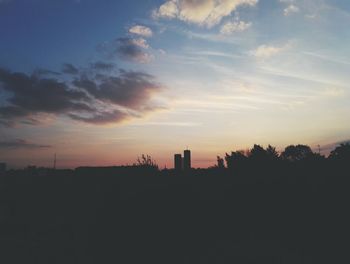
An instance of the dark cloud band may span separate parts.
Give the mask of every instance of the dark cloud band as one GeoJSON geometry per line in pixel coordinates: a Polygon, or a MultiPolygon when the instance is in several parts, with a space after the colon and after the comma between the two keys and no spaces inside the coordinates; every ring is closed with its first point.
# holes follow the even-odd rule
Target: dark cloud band
{"type": "MultiPolygon", "coordinates": [[[[139,111],[138,116],[150,111],[149,109],[157,109],[150,102],[153,95],[160,91],[161,87],[155,80],[154,76],[141,72],[137,72],[120,70],[118,74],[111,72],[115,65],[101,62],[90,65],[88,74],[80,71],[72,65],[79,74],[74,77],[72,81],[60,80],[49,75],[40,75],[35,72],[30,75],[23,73],[12,72],[8,70],[0,68],[0,93],[7,95],[2,98],[3,103],[0,107],[0,124],[10,126],[19,123],[31,124],[34,125],[40,123],[40,114],[61,115],[69,116],[72,120],[96,124],[117,123],[134,116],[130,112],[139,111]]],[[[63,72],[67,73],[67,63],[63,72]]],[[[74,70],[68,72],[73,75],[74,70]]],[[[60,77],[60,75],[55,75],[54,77],[60,77]]]]}

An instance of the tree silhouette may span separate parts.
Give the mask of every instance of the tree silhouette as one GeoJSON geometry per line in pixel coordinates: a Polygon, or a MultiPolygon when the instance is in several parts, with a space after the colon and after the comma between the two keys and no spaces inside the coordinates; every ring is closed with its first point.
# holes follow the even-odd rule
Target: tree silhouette
{"type": "Polygon", "coordinates": [[[330,154],[329,158],[332,160],[345,161],[350,161],[350,143],[343,143],[335,148],[330,154]]]}
{"type": "Polygon", "coordinates": [[[225,168],[224,161],[224,159],[219,156],[217,156],[217,167],[221,169],[225,168]]]}
{"type": "Polygon", "coordinates": [[[279,156],[278,151],[277,153],[276,148],[270,145],[268,145],[268,147],[266,149],[266,153],[269,160],[278,160],[279,156]]]}
{"type": "Polygon", "coordinates": [[[311,158],[315,156],[315,155],[309,146],[305,145],[300,145],[300,144],[295,146],[293,145],[287,146],[283,152],[281,154],[281,158],[284,160],[292,162],[304,161],[311,158]]]}
{"type": "Polygon", "coordinates": [[[250,150],[249,155],[248,157],[252,160],[254,161],[258,161],[263,162],[261,161],[266,161],[267,157],[267,153],[264,148],[259,145],[255,144],[254,144],[253,148],[250,150]]]}
{"type": "Polygon", "coordinates": [[[247,157],[244,153],[244,151],[240,150],[242,151],[239,151],[231,152],[231,155],[230,155],[226,153],[225,158],[226,164],[228,169],[232,169],[236,166],[240,166],[240,165],[244,164],[247,159],[247,157]]]}

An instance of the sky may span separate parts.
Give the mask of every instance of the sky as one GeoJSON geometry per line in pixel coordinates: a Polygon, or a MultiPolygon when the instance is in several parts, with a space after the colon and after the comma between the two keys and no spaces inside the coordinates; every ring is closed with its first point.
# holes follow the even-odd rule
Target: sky
{"type": "Polygon", "coordinates": [[[132,0],[62,0],[58,1],[36,0],[0,0],[0,161],[7,162],[9,167],[24,167],[30,164],[41,166],[52,166],[54,154],[57,153],[57,168],[71,168],[82,166],[132,165],[141,154],[150,154],[161,167],[173,168],[173,154],[188,148],[192,150],[192,163],[194,167],[207,167],[215,164],[217,155],[223,156],[228,152],[250,148],[256,143],[266,147],[271,144],[281,151],[290,144],[306,144],[327,154],[335,145],[350,140],[350,29],[350,2],[346,0],[132,0]]]}

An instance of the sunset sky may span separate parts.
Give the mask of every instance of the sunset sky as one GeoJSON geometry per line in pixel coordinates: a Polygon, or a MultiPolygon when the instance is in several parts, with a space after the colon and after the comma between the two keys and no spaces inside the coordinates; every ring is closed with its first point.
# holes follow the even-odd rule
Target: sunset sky
{"type": "Polygon", "coordinates": [[[85,0],[0,0],[0,161],[7,162],[9,167],[23,167],[29,164],[52,166],[53,155],[57,152],[57,167],[64,168],[83,166],[132,164],[142,153],[151,155],[161,167],[173,167],[173,154],[182,152],[187,147],[192,150],[193,167],[206,167],[215,164],[217,156],[233,150],[246,149],[256,143],[266,146],[270,143],[280,151],[290,144],[307,144],[316,149],[319,144],[325,155],[334,144],[350,140],[350,1],[346,0],[85,0]]]}

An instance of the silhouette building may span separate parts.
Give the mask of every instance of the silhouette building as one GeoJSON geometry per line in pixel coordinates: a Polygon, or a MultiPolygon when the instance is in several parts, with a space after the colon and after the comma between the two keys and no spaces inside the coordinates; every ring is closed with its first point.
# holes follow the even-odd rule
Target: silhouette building
{"type": "Polygon", "coordinates": [[[2,162],[0,164],[0,174],[4,174],[6,171],[6,163],[2,162]]]}
{"type": "Polygon", "coordinates": [[[178,171],[186,170],[190,170],[191,168],[191,154],[190,150],[184,150],[184,154],[183,158],[181,154],[175,154],[174,157],[174,169],[178,171]]]}
{"type": "Polygon", "coordinates": [[[184,150],[184,154],[183,165],[184,170],[188,170],[191,169],[191,154],[190,150],[184,150]]]}
{"type": "Polygon", "coordinates": [[[182,162],[183,163],[181,154],[175,154],[174,157],[174,169],[178,171],[181,171],[183,167],[182,164],[183,166],[182,162]]]}

